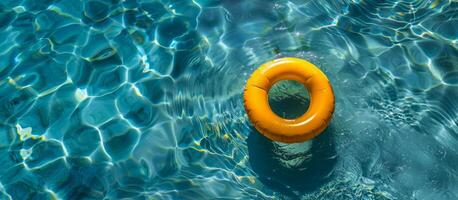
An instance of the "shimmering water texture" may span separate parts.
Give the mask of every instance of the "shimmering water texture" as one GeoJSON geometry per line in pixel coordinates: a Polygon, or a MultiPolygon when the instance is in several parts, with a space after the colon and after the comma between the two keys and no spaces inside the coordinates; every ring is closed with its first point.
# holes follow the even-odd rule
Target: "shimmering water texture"
{"type": "MultiPolygon", "coordinates": [[[[458,200],[458,4],[456,0],[389,1],[369,0],[277,0],[16,0],[0,0],[0,199],[299,199],[395,199],[458,200]],[[313,62],[327,74],[334,88],[336,103],[334,118],[326,131],[313,141],[304,144],[286,145],[269,141],[256,132],[247,118],[243,108],[242,93],[246,79],[261,63],[283,56],[299,57],[313,62]]],[[[300,94],[276,96],[272,101],[295,102],[287,104],[274,102],[270,105],[291,106],[285,110],[294,110],[295,103],[307,104],[300,94]]]]}

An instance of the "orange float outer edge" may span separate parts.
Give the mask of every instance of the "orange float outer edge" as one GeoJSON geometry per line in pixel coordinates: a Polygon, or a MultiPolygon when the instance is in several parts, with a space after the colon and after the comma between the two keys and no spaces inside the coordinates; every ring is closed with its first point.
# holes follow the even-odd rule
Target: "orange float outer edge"
{"type": "Polygon", "coordinates": [[[295,143],[307,141],[319,135],[328,125],[331,120],[335,105],[335,100],[332,88],[325,74],[318,68],[314,65],[302,59],[288,57],[274,60],[261,65],[252,75],[247,82],[244,93],[244,104],[248,117],[258,131],[271,140],[287,143],[295,143]],[[295,119],[285,119],[278,116],[272,111],[268,102],[268,92],[274,83],[283,80],[293,80],[301,83],[307,88],[310,98],[310,102],[308,110],[301,116],[295,119]]]}

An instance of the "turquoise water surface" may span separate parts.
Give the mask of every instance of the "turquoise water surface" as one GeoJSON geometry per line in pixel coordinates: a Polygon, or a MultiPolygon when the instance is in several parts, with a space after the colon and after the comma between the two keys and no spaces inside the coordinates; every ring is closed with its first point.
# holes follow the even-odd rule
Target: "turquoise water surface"
{"type": "MultiPolygon", "coordinates": [[[[375,199],[457,200],[458,194],[458,0],[384,0],[155,0],[1,0],[0,9],[0,199],[375,199]],[[336,97],[336,108],[332,122],[326,131],[311,142],[289,145],[268,141],[253,128],[244,111],[242,94],[245,83],[251,73],[263,62],[286,56],[300,57],[315,63],[330,78],[336,97]]],[[[291,84],[277,87],[277,95],[271,104],[292,111],[308,102],[291,84]]]]}

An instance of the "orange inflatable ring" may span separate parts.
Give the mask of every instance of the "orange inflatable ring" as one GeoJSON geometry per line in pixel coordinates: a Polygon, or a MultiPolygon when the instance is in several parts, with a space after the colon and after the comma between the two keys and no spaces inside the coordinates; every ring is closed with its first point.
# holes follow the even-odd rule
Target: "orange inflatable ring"
{"type": "Polygon", "coordinates": [[[318,68],[314,65],[304,60],[296,58],[281,58],[264,64],[254,72],[247,82],[244,94],[244,104],[249,118],[259,132],[271,140],[287,143],[295,143],[309,140],[320,134],[327,126],[331,119],[334,109],[335,100],[332,88],[325,74],[318,68]],[[307,89],[310,95],[310,102],[308,110],[301,116],[295,119],[284,119],[275,114],[271,109],[268,102],[268,92],[274,83],[283,80],[293,80],[303,84],[307,89]]]}

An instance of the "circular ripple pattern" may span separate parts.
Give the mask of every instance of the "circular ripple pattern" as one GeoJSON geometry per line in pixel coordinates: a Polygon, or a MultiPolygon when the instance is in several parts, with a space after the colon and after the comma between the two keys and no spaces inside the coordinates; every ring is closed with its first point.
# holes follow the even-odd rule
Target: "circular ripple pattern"
{"type": "Polygon", "coordinates": [[[1,0],[0,5],[0,133],[0,199],[213,199],[217,198],[242,199],[458,199],[458,48],[458,2],[454,0],[395,1],[359,0],[326,1],[290,0],[180,0],[1,0]],[[249,123],[243,108],[242,94],[246,79],[262,63],[282,56],[294,56],[309,60],[321,68],[329,77],[336,95],[336,110],[330,126],[322,136],[309,143],[290,146],[271,142],[260,136],[249,123]]]}

